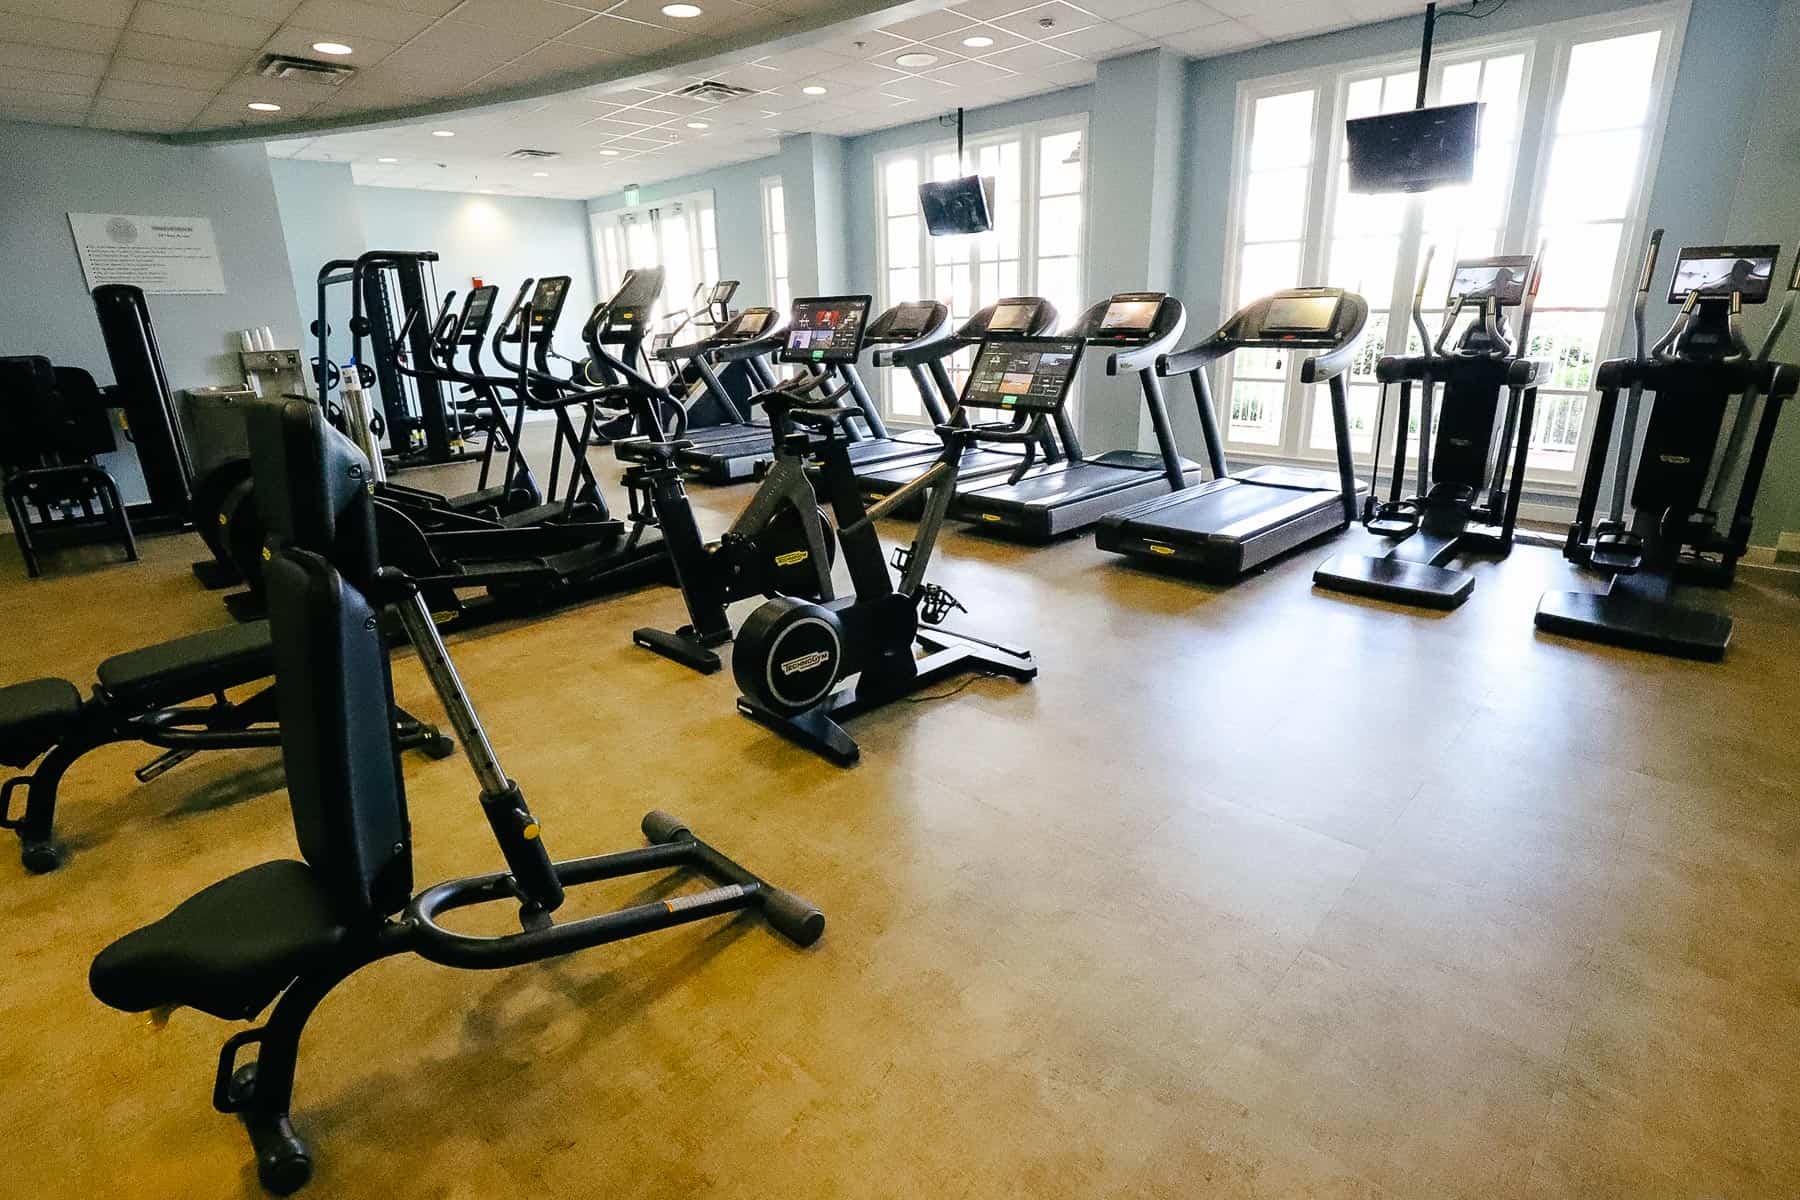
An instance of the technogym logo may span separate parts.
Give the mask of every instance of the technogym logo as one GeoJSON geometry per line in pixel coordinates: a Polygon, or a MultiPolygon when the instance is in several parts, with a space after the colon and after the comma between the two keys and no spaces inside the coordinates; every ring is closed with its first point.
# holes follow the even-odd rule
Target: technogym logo
{"type": "Polygon", "coordinates": [[[783,675],[789,676],[814,669],[824,665],[830,660],[830,654],[824,651],[813,651],[780,663],[780,669],[783,675]]]}

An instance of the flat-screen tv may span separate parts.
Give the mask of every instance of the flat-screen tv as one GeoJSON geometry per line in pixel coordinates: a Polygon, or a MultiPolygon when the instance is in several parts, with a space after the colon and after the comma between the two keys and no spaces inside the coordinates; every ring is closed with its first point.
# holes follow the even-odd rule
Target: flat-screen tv
{"type": "Polygon", "coordinates": [[[1472,181],[1482,104],[1472,102],[1379,115],[1346,121],[1350,191],[1356,193],[1420,192],[1472,181]]]}
{"type": "Polygon", "coordinates": [[[994,179],[986,176],[971,175],[951,180],[921,184],[919,190],[921,207],[930,236],[953,236],[983,233],[992,230],[994,179]]]}

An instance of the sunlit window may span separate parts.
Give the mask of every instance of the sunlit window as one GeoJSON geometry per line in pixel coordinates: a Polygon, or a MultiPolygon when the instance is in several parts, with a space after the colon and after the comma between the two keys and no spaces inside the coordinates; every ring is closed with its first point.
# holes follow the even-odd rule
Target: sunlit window
{"type": "Polygon", "coordinates": [[[591,220],[596,252],[605,277],[599,282],[602,298],[615,291],[627,270],[661,267],[666,271],[663,292],[651,315],[659,327],[666,314],[685,312],[700,283],[713,283],[719,279],[717,228],[711,191],[624,209],[595,213],[591,220]]]}
{"type": "Polygon", "coordinates": [[[769,303],[778,313],[786,314],[791,305],[784,189],[780,177],[772,177],[762,181],[766,268],[769,303]]]}
{"type": "MultiPolygon", "coordinates": [[[[1457,259],[1548,248],[1529,352],[1555,364],[1552,380],[1540,390],[1531,466],[1536,477],[1569,483],[1581,468],[1593,366],[1617,344],[1622,304],[1620,267],[1639,239],[1646,148],[1663,96],[1672,17],[1663,9],[1652,16],[1549,26],[1535,36],[1483,39],[1439,47],[1426,92],[1429,104],[1484,103],[1473,183],[1420,195],[1354,195],[1348,191],[1345,120],[1413,108],[1417,97],[1417,67],[1407,62],[1358,68],[1321,83],[1317,78],[1247,84],[1241,99],[1227,304],[1233,307],[1282,287],[1323,282],[1359,292],[1371,306],[1368,333],[1348,379],[1352,442],[1359,458],[1374,447],[1379,391],[1373,368],[1383,354],[1418,353],[1420,341],[1408,318],[1426,247],[1436,250],[1420,313],[1434,334],[1443,317],[1451,268],[1457,259]]],[[[1317,461],[1334,452],[1327,389],[1299,385],[1290,354],[1240,354],[1220,367],[1221,401],[1229,445],[1241,453],[1317,461]]]]}
{"type": "MultiPolygon", "coordinates": [[[[998,299],[1021,294],[1041,295],[1054,304],[1063,323],[1081,313],[1085,238],[1085,121],[1008,130],[968,140],[960,163],[953,143],[905,149],[881,156],[876,163],[879,215],[880,307],[911,300],[936,299],[946,304],[958,324],[998,299]],[[934,238],[927,235],[918,201],[918,186],[923,181],[952,179],[971,173],[994,177],[994,229],[979,235],[934,238]]],[[[924,410],[910,380],[885,371],[880,391],[887,414],[903,422],[924,419],[924,410]]],[[[960,386],[972,352],[963,352],[950,362],[953,380],[960,386]]]]}

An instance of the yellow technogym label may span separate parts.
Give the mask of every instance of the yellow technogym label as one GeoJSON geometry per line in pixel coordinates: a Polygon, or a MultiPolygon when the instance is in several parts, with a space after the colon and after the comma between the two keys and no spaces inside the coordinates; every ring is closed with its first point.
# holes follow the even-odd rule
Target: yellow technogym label
{"type": "Polygon", "coordinates": [[[796,565],[807,560],[810,556],[808,550],[796,550],[785,553],[776,556],[774,560],[777,566],[786,567],[796,565]]]}
{"type": "Polygon", "coordinates": [[[272,552],[266,547],[264,547],[261,552],[264,561],[272,561],[272,552]]]}
{"type": "Polygon", "coordinates": [[[999,523],[1003,519],[1000,515],[991,513],[982,513],[981,519],[988,522],[999,523]]]}
{"type": "Polygon", "coordinates": [[[217,523],[223,528],[227,523],[227,518],[225,514],[221,513],[217,517],[217,523]]]}
{"type": "Polygon", "coordinates": [[[1165,545],[1153,543],[1147,543],[1147,547],[1151,553],[1164,556],[1173,556],[1177,553],[1173,547],[1165,545]]]}

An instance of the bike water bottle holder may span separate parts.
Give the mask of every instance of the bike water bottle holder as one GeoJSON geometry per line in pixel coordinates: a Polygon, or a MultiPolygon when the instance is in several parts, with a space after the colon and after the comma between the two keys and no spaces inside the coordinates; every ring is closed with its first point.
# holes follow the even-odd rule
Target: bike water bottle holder
{"type": "Polygon", "coordinates": [[[924,623],[935,626],[941,624],[954,611],[968,612],[967,608],[944,588],[934,583],[927,583],[922,585],[918,594],[919,616],[924,623]]]}

